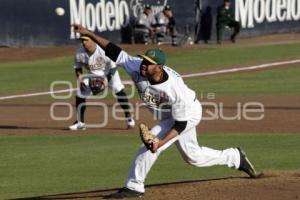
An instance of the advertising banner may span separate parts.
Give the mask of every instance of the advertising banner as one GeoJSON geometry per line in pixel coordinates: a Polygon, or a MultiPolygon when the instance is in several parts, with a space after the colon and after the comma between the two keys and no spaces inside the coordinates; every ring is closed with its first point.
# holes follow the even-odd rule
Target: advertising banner
{"type": "MultiPolygon", "coordinates": [[[[53,46],[71,44],[75,43],[77,35],[72,31],[71,24],[75,23],[79,23],[91,30],[100,33],[105,37],[117,43],[130,43],[132,40],[132,25],[137,16],[142,12],[145,5],[150,4],[154,13],[155,14],[163,10],[165,5],[171,5],[173,11],[175,16],[177,28],[180,33],[188,31],[197,39],[203,39],[203,34],[211,40],[215,39],[216,14],[218,6],[222,5],[223,0],[187,0],[183,1],[167,0],[38,0],[2,0],[0,10],[0,22],[1,26],[0,37],[0,46],[18,47],[23,46],[53,46]]],[[[242,26],[242,30],[239,37],[252,36],[271,33],[300,31],[300,0],[232,0],[232,5],[235,10],[235,19],[240,22],[242,26]]]]}

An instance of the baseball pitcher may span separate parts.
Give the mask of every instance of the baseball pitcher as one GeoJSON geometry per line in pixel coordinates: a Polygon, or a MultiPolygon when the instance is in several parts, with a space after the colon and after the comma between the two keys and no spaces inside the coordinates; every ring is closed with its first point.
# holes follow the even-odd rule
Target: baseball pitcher
{"type": "Polygon", "coordinates": [[[109,195],[113,198],[139,197],[143,196],[145,191],[144,184],[145,179],[148,173],[160,154],[172,144],[175,144],[183,159],[188,163],[197,167],[205,167],[217,165],[225,165],[231,168],[242,170],[252,177],[256,177],[256,173],[251,163],[250,163],[242,149],[238,148],[230,148],[223,150],[217,150],[198,145],[196,127],[200,123],[202,112],[202,107],[196,96],[195,92],[188,87],[178,73],[165,65],[166,60],[164,52],[159,49],[150,49],[144,54],[137,57],[132,56],[116,45],[101,37],[89,31],[80,25],[73,25],[76,32],[89,35],[92,38],[105,50],[105,54],[119,65],[123,67],[132,78],[136,86],[142,101],[146,104],[151,111],[159,117],[159,123],[149,130],[145,124],[140,125],[141,136],[144,143],[140,148],[134,159],[130,168],[125,187],[116,193],[109,195]]]}

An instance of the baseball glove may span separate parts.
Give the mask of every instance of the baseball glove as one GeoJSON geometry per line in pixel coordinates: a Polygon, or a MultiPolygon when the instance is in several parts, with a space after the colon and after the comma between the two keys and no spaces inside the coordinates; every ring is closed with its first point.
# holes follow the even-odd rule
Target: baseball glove
{"type": "Polygon", "coordinates": [[[97,95],[104,91],[106,87],[107,83],[107,80],[105,78],[101,77],[93,77],[89,78],[89,86],[93,94],[93,95],[97,95]]]}
{"type": "Polygon", "coordinates": [[[149,131],[148,126],[142,123],[139,126],[140,132],[140,136],[142,141],[148,150],[151,150],[151,152],[153,152],[152,149],[153,149],[153,144],[157,143],[158,141],[159,143],[159,139],[149,131]]]}

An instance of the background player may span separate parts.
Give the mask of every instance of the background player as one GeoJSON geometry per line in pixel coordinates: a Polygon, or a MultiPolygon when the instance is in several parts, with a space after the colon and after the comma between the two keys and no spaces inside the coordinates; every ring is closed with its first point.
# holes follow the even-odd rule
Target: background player
{"type": "Polygon", "coordinates": [[[234,19],[234,12],[232,6],[231,8],[231,4],[230,0],[224,0],[224,4],[218,7],[217,12],[217,21],[216,25],[217,41],[218,44],[221,44],[223,33],[224,30],[226,26],[233,29],[233,32],[230,38],[233,44],[234,42],[235,44],[235,39],[238,34],[239,34],[241,27],[240,23],[234,19]]]}
{"type": "Polygon", "coordinates": [[[145,191],[144,184],[145,179],[148,173],[160,154],[164,150],[174,143],[185,161],[194,166],[201,167],[205,167],[217,165],[226,165],[231,168],[242,170],[252,177],[257,177],[256,172],[243,151],[239,148],[230,148],[222,150],[216,150],[198,145],[196,127],[200,123],[202,112],[202,107],[196,96],[195,92],[189,88],[185,84],[179,74],[165,65],[165,55],[160,49],[151,49],[139,57],[133,57],[128,54],[119,47],[105,39],[89,31],[80,25],[74,25],[74,30],[82,34],[87,34],[103,48],[107,56],[124,68],[131,77],[135,84],[142,100],[152,112],[156,114],[160,120],[158,124],[151,129],[152,134],[156,135],[160,139],[151,147],[150,151],[143,144],[140,148],[130,168],[126,183],[126,187],[108,197],[115,198],[138,197],[143,196],[145,191]]]}
{"type": "Polygon", "coordinates": [[[127,128],[132,128],[135,126],[135,122],[130,113],[129,112],[128,100],[126,94],[124,90],[124,86],[121,81],[116,65],[112,60],[105,56],[105,52],[88,36],[81,36],[80,39],[82,44],[80,48],[77,49],[75,57],[75,62],[74,67],[76,76],[80,84],[78,91],[77,89],[76,101],[77,121],[73,125],[69,126],[69,130],[83,130],[87,128],[84,122],[84,116],[86,108],[85,102],[87,97],[93,94],[90,85],[91,83],[88,78],[83,78],[83,68],[85,68],[88,75],[91,75],[101,77],[106,77],[108,81],[108,85],[116,95],[121,107],[123,108],[127,124],[127,128]]]}

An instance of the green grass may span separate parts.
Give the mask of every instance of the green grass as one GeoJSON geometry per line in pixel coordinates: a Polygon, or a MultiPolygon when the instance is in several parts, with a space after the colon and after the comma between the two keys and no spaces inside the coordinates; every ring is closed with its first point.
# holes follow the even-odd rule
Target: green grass
{"type": "MultiPolygon", "coordinates": [[[[248,65],[265,62],[273,62],[278,60],[282,60],[300,58],[300,44],[285,44],[283,45],[270,45],[246,47],[236,47],[218,48],[214,47],[208,48],[199,48],[191,50],[185,50],[181,51],[179,48],[177,52],[167,52],[167,65],[168,65],[181,73],[189,73],[212,69],[223,68],[233,66],[248,65]]],[[[75,85],[75,77],[73,67],[73,56],[67,56],[69,57],[64,57],[45,60],[39,60],[30,62],[10,63],[6,63],[0,64],[0,82],[6,84],[2,84],[0,90],[0,95],[2,96],[13,93],[41,90],[48,90],[52,82],[59,80],[71,81],[74,87],[75,85]]],[[[123,79],[129,79],[123,70],[120,70],[123,79]]]]}
{"type": "Polygon", "coordinates": [[[214,93],[218,96],[224,96],[222,95],[231,96],[242,96],[249,95],[247,96],[264,95],[299,95],[300,93],[299,87],[300,83],[299,75],[300,73],[300,66],[286,66],[284,67],[278,67],[271,70],[267,70],[248,73],[242,73],[230,74],[219,76],[211,76],[204,78],[200,77],[191,79],[186,79],[186,84],[197,92],[198,96],[200,94],[214,93]]]}
{"type": "MultiPolygon", "coordinates": [[[[300,93],[299,87],[300,83],[299,75],[300,73],[300,67],[295,65],[291,66],[287,66],[281,67],[276,67],[272,69],[265,70],[248,73],[241,73],[225,74],[220,76],[198,77],[185,79],[185,83],[192,89],[195,90],[198,96],[205,96],[209,93],[213,93],[217,96],[245,96],[268,95],[299,95],[300,93]]],[[[53,100],[51,96],[41,96],[35,97],[30,99],[30,103],[39,103],[42,101],[46,101],[53,100]]],[[[132,92],[131,87],[127,86],[126,93],[131,96],[132,92]]],[[[133,87],[134,97],[138,98],[138,96],[135,88],[133,87]]],[[[109,89],[107,98],[112,98],[111,92],[109,89]]],[[[62,96],[68,94],[57,94],[57,96],[62,96]]],[[[3,94],[0,96],[5,96],[10,94],[3,94]]],[[[70,98],[74,100],[74,95],[70,98]]],[[[3,84],[4,89],[7,85],[3,84]]],[[[61,89],[67,89],[66,87],[61,89]]]]}
{"type": "Polygon", "coordinates": [[[39,60],[30,62],[14,63],[10,63],[0,64],[0,71],[1,75],[0,80],[1,83],[6,83],[1,85],[0,94],[5,94],[13,92],[27,91],[42,90],[49,90],[50,86],[53,81],[64,80],[73,81],[71,82],[75,83],[75,75],[74,71],[72,67],[72,57],[61,57],[59,58],[44,60],[39,60]]]}
{"type": "MultiPolygon", "coordinates": [[[[0,199],[23,197],[72,192],[88,191],[114,187],[122,187],[132,158],[140,144],[139,138],[135,135],[90,135],[41,136],[0,136],[0,199]]],[[[228,134],[204,135],[199,135],[199,143],[203,145],[219,149],[234,146],[243,146],[250,158],[256,166],[259,171],[264,170],[299,170],[300,162],[300,158],[298,155],[300,151],[300,135],[294,134],[283,134],[279,135],[271,134],[254,135],[236,134],[232,135],[228,134]]],[[[203,179],[221,177],[233,175],[241,175],[240,172],[224,167],[197,168],[190,166],[183,162],[175,147],[171,147],[162,154],[152,169],[146,181],[147,184],[177,181],[182,180],[203,179]]]]}
{"type": "Polygon", "coordinates": [[[283,44],[281,45],[253,46],[252,47],[246,46],[241,47],[221,48],[196,49],[189,51],[180,51],[167,53],[167,65],[175,69],[179,72],[183,72],[187,73],[196,72],[200,70],[203,70],[223,68],[232,66],[249,65],[265,62],[271,62],[278,61],[286,59],[292,59],[299,58],[300,44],[283,44]]]}

